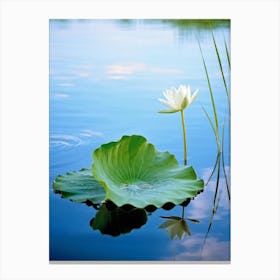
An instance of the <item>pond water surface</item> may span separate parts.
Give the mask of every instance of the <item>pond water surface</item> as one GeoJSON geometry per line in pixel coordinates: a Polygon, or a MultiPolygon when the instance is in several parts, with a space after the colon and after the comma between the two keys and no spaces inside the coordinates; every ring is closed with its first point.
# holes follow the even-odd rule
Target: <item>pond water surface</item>
{"type": "MultiPolygon", "coordinates": [[[[50,20],[50,121],[49,134],[50,140],[49,204],[50,218],[49,222],[50,254],[51,261],[180,261],[230,261],[230,204],[222,165],[220,173],[216,170],[204,190],[184,208],[184,217],[199,220],[201,223],[187,222],[191,235],[185,235],[181,240],[177,237],[172,240],[166,230],[158,227],[167,220],[161,217],[172,216],[181,216],[183,208],[180,204],[169,210],[159,209],[151,213],[144,210],[129,215],[116,210],[118,219],[115,228],[105,235],[91,227],[91,221],[101,209],[96,209],[83,203],[75,203],[61,197],[52,191],[52,182],[57,176],[92,166],[92,152],[102,144],[118,140],[124,135],[142,135],[160,151],[170,151],[183,165],[183,141],[180,114],[158,114],[159,110],[165,107],[158,101],[163,91],[173,86],[190,85],[192,90],[199,89],[199,96],[192,105],[185,110],[188,142],[188,164],[193,166],[198,176],[207,182],[218,156],[214,134],[201,106],[205,107],[211,117],[213,116],[207,81],[197,40],[199,40],[206,61],[217,108],[217,113],[220,124],[225,124],[224,145],[224,170],[230,185],[230,126],[228,105],[223,82],[209,27],[205,22],[194,22],[154,20],[50,20]],[[216,192],[215,212],[212,221],[213,203],[216,192]],[[123,227],[129,233],[121,233],[123,227]]],[[[212,26],[220,54],[226,80],[229,85],[230,75],[225,48],[225,43],[230,46],[230,28],[228,22],[219,22],[212,26]]]]}

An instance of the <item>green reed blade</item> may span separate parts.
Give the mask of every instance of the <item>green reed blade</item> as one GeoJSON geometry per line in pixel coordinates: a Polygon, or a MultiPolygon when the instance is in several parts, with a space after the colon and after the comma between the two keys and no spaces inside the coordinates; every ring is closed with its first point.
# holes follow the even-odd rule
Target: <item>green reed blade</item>
{"type": "Polygon", "coordinates": [[[220,156],[220,155],[219,151],[217,154],[215,163],[211,173],[206,183],[205,182],[205,186],[207,186],[211,179],[213,175],[214,174],[217,167],[220,156]]]}
{"type": "Polygon", "coordinates": [[[200,104],[209,122],[214,133],[215,135],[216,132],[215,127],[208,113],[202,104],[200,104]]]}
{"type": "Polygon", "coordinates": [[[198,43],[202,58],[205,72],[206,74],[208,85],[209,90],[210,94],[211,102],[214,116],[215,122],[215,130],[217,135],[218,133],[218,121],[216,109],[214,98],[210,81],[206,65],[202,50],[199,41],[198,42],[198,43]]]}
{"type": "Polygon", "coordinates": [[[223,69],[219,53],[216,42],[213,32],[212,30],[212,37],[214,44],[217,57],[220,69],[220,73],[221,72],[224,85],[228,101],[229,107],[230,109],[230,100],[229,93],[226,82],[223,69]]]}
{"type": "Polygon", "coordinates": [[[202,104],[201,106],[210,124],[215,136],[218,150],[219,153],[221,151],[220,144],[219,134],[218,133],[214,126],[213,122],[210,117],[208,113],[204,107],[203,106],[202,104]]]}
{"type": "Polygon", "coordinates": [[[231,68],[231,64],[230,57],[227,45],[225,39],[224,41],[225,46],[227,57],[228,63],[230,70],[231,68]]]}

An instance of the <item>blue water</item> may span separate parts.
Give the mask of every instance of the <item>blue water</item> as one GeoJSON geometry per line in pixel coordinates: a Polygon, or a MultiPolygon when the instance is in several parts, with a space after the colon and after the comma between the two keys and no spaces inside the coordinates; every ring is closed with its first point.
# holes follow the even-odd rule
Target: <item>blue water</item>
{"type": "MultiPolygon", "coordinates": [[[[49,178],[50,220],[50,260],[151,260],[171,261],[175,260],[190,261],[230,261],[230,203],[226,189],[224,174],[221,169],[218,192],[219,204],[204,245],[204,239],[210,222],[216,185],[217,171],[203,192],[196,197],[185,209],[185,218],[192,218],[200,220],[200,224],[188,222],[192,236],[185,235],[181,241],[177,238],[171,240],[165,229],[158,228],[166,220],[159,216],[181,216],[182,206],[177,206],[170,210],[159,209],[149,215],[146,223],[142,227],[116,237],[104,234],[90,227],[90,222],[97,212],[93,207],[63,199],[52,191],[51,185],[57,175],[91,166],[92,162],[92,152],[102,144],[118,140],[124,135],[142,135],[160,151],[168,151],[176,156],[179,162],[183,164],[183,141],[180,114],[159,114],[157,110],[166,109],[157,99],[163,97],[162,92],[172,86],[189,85],[193,91],[199,87],[199,95],[195,102],[185,110],[188,142],[188,164],[193,166],[198,176],[207,181],[215,162],[217,154],[216,142],[210,124],[201,108],[202,104],[213,118],[213,115],[207,82],[197,39],[200,41],[208,69],[217,109],[220,125],[225,124],[224,156],[226,173],[230,182],[230,125],[228,105],[210,30],[199,26],[181,26],[173,22],[142,20],[123,21],[119,20],[50,20],[50,125],[49,129],[50,143],[50,174],[49,178]]],[[[213,28],[227,82],[230,85],[230,72],[227,61],[224,40],[230,46],[230,29],[228,25],[218,25],[213,28]]]]}

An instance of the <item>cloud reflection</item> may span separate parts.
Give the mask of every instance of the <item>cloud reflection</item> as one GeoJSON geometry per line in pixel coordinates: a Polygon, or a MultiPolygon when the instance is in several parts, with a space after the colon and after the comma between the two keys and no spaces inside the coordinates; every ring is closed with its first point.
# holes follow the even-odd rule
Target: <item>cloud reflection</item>
{"type": "Polygon", "coordinates": [[[80,77],[85,78],[90,76],[91,74],[88,72],[79,72],[77,75],[80,77]]]}
{"type": "Polygon", "coordinates": [[[69,97],[69,95],[64,93],[56,93],[52,95],[51,94],[51,98],[56,99],[65,99],[69,97]]]}
{"type": "Polygon", "coordinates": [[[128,64],[113,64],[108,66],[107,69],[107,73],[111,75],[116,75],[114,74],[121,75],[130,75],[134,73],[144,71],[146,67],[146,65],[142,63],[130,63],[128,64]]]}
{"type": "Polygon", "coordinates": [[[146,73],[167,74],[177,74],[183,72],[179,69],[173,68],[157,67],[151,66],[144,63],[138,62],[132,62],[134,63],[113,64],[110,65],[106,67],[106,75],[107,73],[109,79],[126,79],[127,77],[136,73],[146,72],[146,73]]]}
{"type": "Polygon", "coordinates": [[[74,84],[72,83],[60,83],[59,86],[62,87],[74,87],[74,84]]]}
{"type": "Polygon", "coordinates": [[[190,238],[185,239],[183,242],[175,241],[177,250],[181,252],[176,255],[176,260],[180,261],[186,261],[190,260],[195,261],[195,260],[204,261],[230,261],[230,242],[228,241],[219,240],[214,237],[209,237],[206,242],[202,252],[201,251],[201,247],[203,243],[204,236],[200,234],[196,234],[190,238]]]}
{"type": "Polygon", "coordinates": [[[98,131],[88,130],[82,130],[80,133],[81,136],[88,137],[99,137],[103,136],[103,133],[98,131]]]}

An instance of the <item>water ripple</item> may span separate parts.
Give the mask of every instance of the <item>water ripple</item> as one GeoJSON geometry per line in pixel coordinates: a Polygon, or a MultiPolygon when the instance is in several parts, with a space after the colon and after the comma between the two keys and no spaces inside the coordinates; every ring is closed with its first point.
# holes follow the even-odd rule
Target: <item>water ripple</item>
{"type": "Polygon", "coordinates": [[[79,146],[84,142],[79,137],[70,135],[51,135],[50,138],[50,148],[70,148],[79,146]]]}

